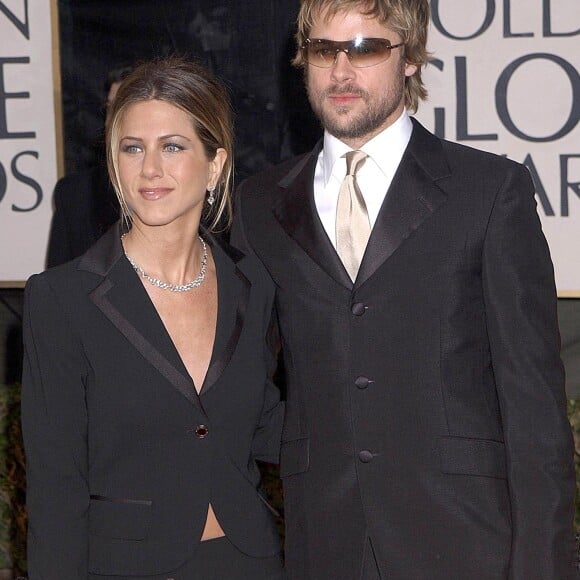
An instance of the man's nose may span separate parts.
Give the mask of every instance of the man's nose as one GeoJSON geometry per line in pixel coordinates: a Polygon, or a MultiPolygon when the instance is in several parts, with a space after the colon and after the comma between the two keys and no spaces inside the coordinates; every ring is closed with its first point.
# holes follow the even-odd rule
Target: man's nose
{"type": "Polygon", "coordinates": [[[346,50],[338,50],[335,57],[331,72],[331,76],[338,81],[343,81],[355,77],[355,70],[351,63],[346,50]]]}

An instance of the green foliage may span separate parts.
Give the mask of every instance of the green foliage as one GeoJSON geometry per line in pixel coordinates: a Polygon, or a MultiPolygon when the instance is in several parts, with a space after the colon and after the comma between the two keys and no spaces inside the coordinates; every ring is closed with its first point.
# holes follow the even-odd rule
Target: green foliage
{"type": "Polygon", "coordinates": [[[26,569],[26,538],[25,481],[25,464],[20,423],[20,384],[0,385],[0,568],[12,568],[16,576],[23,574],[26,569]]]}

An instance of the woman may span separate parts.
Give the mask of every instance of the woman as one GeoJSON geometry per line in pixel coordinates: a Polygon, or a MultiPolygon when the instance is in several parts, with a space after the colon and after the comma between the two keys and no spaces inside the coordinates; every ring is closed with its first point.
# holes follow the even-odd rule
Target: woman
{"type": "Polygon", "coordinates": [[[255,460],[277,461],[283,407],[269,377],[273,357],[267,343],[274,289],[256,261],[219,242],[209,231],[229,219],[232,164],[231,112],[224,88],[202,67],[175,57],[141,65],[124,81],[111,108],[107,129],[108,169],[126,219],[103,236],[83,257],[30,279],[26,289],[25,354],[22,413],[28,465],[29,571],[31,580],[122,579],[282,579],[279,542],[268,504],[258,491],[259,475],[255,460]]]}

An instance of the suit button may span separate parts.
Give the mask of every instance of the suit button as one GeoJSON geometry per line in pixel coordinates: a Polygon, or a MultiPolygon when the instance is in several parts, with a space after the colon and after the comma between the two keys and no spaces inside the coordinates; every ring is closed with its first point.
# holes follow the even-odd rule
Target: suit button
{"type": "Polygon", "coordinates": [[[352,314],[356,316],[362,316],[366,311],[366,306],[362,303],[358,302],[353,304],[352,303],[351,310],[352,314]]]}
{"type": "Polygon", "coordinates": [[[204,425],[198,425],[195,429],[195,435],[199,438],[201,439],[206,437],[209,433],[209,428],[204,425]]]}
{"type": "Polygon", "coordinates": [[[367,450],[363,450],[359,452],[358,457],[359,455],[359,460],[364,463],[368,463],[372,461],[373,459],[373,455],[371,451],[367,450]]]}
{"type": "Polygon", "coordinates": [[[355,383],[356,387],[360,389],[364,389],[368,387],[373,381],[364,376],[359,376],[355,381],[355,383]]]}

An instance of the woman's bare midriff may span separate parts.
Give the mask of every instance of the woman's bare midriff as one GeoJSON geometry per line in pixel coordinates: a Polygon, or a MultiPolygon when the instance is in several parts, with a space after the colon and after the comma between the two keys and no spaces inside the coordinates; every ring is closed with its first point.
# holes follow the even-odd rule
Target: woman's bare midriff
{"type": "Polygon", "coordinates": [[[219,523],[211,505],[209,503],[207,517],[205,527],[201,539],[203,541],[214,539],[225,536],[225,534],[219,523]]]}

